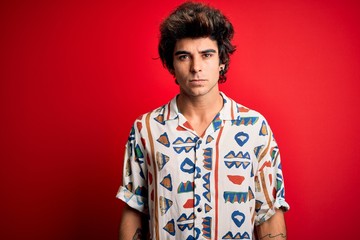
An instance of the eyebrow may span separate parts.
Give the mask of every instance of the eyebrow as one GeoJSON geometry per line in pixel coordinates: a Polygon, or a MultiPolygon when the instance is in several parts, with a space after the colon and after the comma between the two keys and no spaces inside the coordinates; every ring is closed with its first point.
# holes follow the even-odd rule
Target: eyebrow
{"type": "MultiPolygon", "coordinates": [[[[176,51],[174,55],[176,56],[178,55],[187,54],[191,54],[190,52],[182,50],[178,50],[180,51],[176,51]]],[[[207,53],[216,53],[216,50],[212,49],[207,49],[199,52],[202,54],[207,53]]]]}

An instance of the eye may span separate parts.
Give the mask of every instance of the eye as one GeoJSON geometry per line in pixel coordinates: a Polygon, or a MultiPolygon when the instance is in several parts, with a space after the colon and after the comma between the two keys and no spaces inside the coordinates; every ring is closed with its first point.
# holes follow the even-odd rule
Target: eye
{"type": "Polygon", "coordinates": [[[180,55],[179,54],[178,59],[182,61],[187,59],[190,57],[187,55],[180,55]]]}
{"type": "Polygon", "coordinates": [[[213,54],[209,53],[204,53],[203,56],[205,58],[209,58],[213,56],[213,54]]]}

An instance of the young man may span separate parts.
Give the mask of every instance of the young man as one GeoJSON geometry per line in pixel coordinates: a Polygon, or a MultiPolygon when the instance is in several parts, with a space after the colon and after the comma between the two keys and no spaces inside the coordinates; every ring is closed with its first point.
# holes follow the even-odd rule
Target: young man
{"type": "Polygon", "coordinates": [[[284,197],[284,188],[279,151],[270,128],[262,115],[235,102],[219,90],[218,84],[225,81],[229,63],[229,56],[236,50],[231,43],[233,35],[233,27],[226,17],[219,11],[204,4],[187,2],[181,5],[162,23],[160,30],[159,55],[164,65],[175,78],[180,90],[179,94],[167,104],[138,118],[134,124],[127,143],[124,166],[123,183],[116,197],[126,202],[120,229],[120,240],[137,239],[216,239],[263,239],[286,239],[286,231],[283,211],[289,208],[284,197]]]}

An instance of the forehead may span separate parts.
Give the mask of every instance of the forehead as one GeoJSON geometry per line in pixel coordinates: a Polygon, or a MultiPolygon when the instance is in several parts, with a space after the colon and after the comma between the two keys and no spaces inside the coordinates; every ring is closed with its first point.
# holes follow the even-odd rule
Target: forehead
{"type": "Polygon", "coordinates": [[[184,38],[176,41],[174,52],[179,51],[198,52],[200,52],[206,50],[212,49],[218,52],[218,49],[217,42],[209,37],[204,37],[206,38],[184,38]]]}

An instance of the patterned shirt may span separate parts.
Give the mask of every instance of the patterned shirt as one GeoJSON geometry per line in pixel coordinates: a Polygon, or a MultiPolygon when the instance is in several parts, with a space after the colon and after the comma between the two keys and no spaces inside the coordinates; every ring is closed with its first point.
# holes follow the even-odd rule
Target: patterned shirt
{"type": "Polygon", "coordinates": [[[118,192],[117,197],[133,208],[143,213],[148,214],[151,239],[175,239],[179,240],[204,239],[254,239],[254,225],[258,225],[270,218],[275,212],[275,208],[289,208],[284,195],[284,184],[278,147],[274,139],[273,134],[264,117],[257,112],[244,107],[221,93],[224,101],[223,107],[206,130],[203,137],[198,136],[186,119],[179,111],[176,104],[176,97],[167,104],[138,118],[133,125],[126,147],[123,178],[123,183],[118,192]]]}

